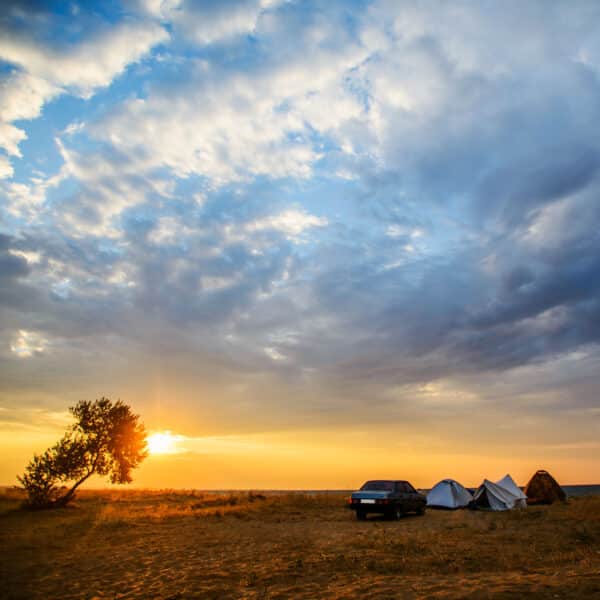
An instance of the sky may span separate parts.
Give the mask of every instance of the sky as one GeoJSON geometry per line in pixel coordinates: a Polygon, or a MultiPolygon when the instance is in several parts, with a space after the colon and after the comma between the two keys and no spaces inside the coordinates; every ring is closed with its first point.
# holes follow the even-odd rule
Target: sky
{"type": "Polygon", "coordinates": [[[421,488],[451,476],[469,486],[510,473],[522,485],[537,468],[549,469],[563,484],[600,483],[600,8],[596,1],[456,2],[249,0],[143,0],[67,2],[4,0],[0,14],[0,484],[11,485],[32,456],[58,440],[69,421],[67,409],[81,399],[121,398],[139,415],[150,433],[171,431],[169,451],[151,455],[134,475],[134,485],[159,488],[353,488],[373,478],[408,479],[421,488]]]}

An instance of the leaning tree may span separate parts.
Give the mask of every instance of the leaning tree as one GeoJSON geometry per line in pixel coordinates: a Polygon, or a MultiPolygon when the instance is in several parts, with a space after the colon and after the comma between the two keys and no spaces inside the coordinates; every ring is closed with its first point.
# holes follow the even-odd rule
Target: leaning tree
{"type": "Polygon", "coordinates": [[[128,483],[132,481],[131,470],[139,465],[147,455],[144,426],[138,422],[139,416],[132,413],[130,407],[119,400],[114,402],[104,397],[94,401],[81,401],[69,409],[75,420],[60,441],[40,455],[35,455],[26,468],[24,474],[18,479],[27,492],[27,505],[32,508],[44,508],[64,506],[73,499],[77,488],[92,475],[109,476],[112,483],[128,483]]]}

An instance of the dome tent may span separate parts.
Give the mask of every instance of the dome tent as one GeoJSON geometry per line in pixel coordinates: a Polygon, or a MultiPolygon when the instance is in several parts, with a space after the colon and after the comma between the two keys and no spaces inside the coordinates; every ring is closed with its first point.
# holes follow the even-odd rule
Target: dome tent
{"type": "Polygon", "coordinates": [[[555,479],[546,470],[538,470],[531,478],[524,490],[527,497],[528,504],[550,504],[556,501],[566,501],[567,497],[565,492],[555,479]]]}
{"type": "Polygon", "coordinates": [[[437,483],[430,491],[427,495],[427,507],[454,509],[466,507],[473,499],[471,493],[459,483],[452,479],[444,479],[437,483]]]}

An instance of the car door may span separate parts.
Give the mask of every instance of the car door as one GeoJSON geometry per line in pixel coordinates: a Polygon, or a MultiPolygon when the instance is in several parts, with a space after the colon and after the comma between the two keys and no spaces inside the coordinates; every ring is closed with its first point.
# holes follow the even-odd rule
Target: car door
{"type": "Polygon", "coordinates": [[[406,487],[405,482],[399,480],[396,484],[396,494],[397,502],[400,506],[403,512],[411,511],[410,504],[410,500],[408,496],[406,487]]]}
{"type": "Polygon", "coordinates": [[[409,482],[405,482],[407,493],[407,497],[410,498],[410,510],[417,511],[421,508],[420,503],[419,493],[417,491],[409,482]]]}
{"type": "Polygon", "coordinates": [[[402,486],[402,482],[396,481],[394,487],[394,495],[393,493],[394,503],[398,505],[403,511],[405,502],[404,497],[404,491],[402,486]]]}

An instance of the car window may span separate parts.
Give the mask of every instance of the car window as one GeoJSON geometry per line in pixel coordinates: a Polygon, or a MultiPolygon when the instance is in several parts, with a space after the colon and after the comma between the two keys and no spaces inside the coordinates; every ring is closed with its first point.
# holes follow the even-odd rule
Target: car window
{"type": "Polygon", "coordinates": [[[416,491],[411,484],[405,481],[398,481],[396,485],[397,485],[397,491],[403,493],[415,493],[416,491]]]}
{"type": "Polygon", "coordinates": [[[392,481],[377,480],[366,482],[360,489],[363,491],[385,491],[394,492],[394,484],[392,481]]]}

